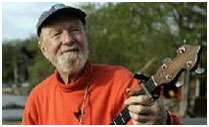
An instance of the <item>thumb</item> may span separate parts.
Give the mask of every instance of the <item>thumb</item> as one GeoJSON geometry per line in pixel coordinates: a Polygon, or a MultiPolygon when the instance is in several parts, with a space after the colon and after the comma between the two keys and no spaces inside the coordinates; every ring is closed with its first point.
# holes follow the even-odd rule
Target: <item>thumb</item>
{"type": "Polygon", "coordinates": [[[137,94],[138,90],[134,90],[134,89],[127,88],[126,90],[126,94],[129,96],[133,96],[137,94]]]}

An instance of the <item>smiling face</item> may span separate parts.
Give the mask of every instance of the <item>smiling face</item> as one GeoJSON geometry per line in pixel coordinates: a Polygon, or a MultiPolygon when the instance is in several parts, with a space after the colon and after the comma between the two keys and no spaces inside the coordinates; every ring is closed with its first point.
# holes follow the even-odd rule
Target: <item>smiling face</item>
{"type": "Polygon", "coordinates": [[[60,17],[62,18],[56,18],[58,19],[52,21],[42,28],[41,31],[39,45],[44,55],[58,70],[64,72],[62,73],[74,74],[78,73],[84,66],[87,60],[88,56],[88,48],[85,29],[82,23],[79,19],[71,17],[64,18],[60,17]]]}

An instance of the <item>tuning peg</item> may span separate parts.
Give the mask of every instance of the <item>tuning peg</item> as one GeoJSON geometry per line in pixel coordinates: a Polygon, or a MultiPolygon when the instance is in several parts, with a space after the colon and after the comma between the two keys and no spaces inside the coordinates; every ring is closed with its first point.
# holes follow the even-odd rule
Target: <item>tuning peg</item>
{"type": "Polygon", "coordinates": [[[187,40],[185,38],[183,41],[184,46],[186,43],[187,45],[187,40]]]}
{"type": "Polygon", "coordinates": [[[199,66],[201,65],[199,63],[198,66],[196,70],[194,71],[198,74],[203,74],[205,71],[205,69],[199,66]]]}
{"type": "Polygon", "coordinates": [[[180,87],[184,85],[184,74],[181,74],[176,83],[175,84],[176,87],[180,87]]]}
{"type": "Polygon", "coordinates": [[[163,62],[168,62],[172,60],[170,57],[165,57],[167,58],[163,59],[163,62]]]}
{"type": "Polygon", "coordinates": [[[182,54],[186,52],[186,50],[185,46],[181,46],[177,51],[178,54],[182,54]]]}
{"type": "Polygon", "coordinates": [[[175,85],[177,86],[175,87],[180,87],[184,85],[184,81],[177,81],[175,85]]]}

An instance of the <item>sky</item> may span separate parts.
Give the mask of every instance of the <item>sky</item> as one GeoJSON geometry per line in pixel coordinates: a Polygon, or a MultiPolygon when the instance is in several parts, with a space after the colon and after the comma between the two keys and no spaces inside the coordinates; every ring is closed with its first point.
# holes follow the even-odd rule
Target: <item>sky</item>
{"type": "MultiPolygon", "coordinates": [[[[21,2],[23,3],[17,2],[19,3],[11,2],[3,2],[2,5],[2,41],[7,40],[20,39],[24,39],[36,34],[36,27],[35,27],[39,17],[43,12],[49,9],[52,5],[57,4],[53,2],[27,2],[21,2]]],[[[80,3],[63,3],[66,5],[70,5],[74,7],[78,7],[80,3]]]]}

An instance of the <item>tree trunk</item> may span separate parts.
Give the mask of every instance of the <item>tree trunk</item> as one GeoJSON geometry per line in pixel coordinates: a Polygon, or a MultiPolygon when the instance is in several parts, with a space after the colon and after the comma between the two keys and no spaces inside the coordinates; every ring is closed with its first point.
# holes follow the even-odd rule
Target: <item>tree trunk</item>
{"type": "Polygon", "coordinates": [[[182,98],[179,104],[179,114],[178,112],[180,118],[181,117],[185,117],[187,112],[188,103],[189,91],[189,83],[190,85],[189,81],[190,77],[190,73],[188,72],[184,72],[185,82],[185,83],[182,88],[182,98]]]}
{"type": "Polygon", "coordinates": [[[18,71],[18,66],[16,62],[13,62],[14,68],[13,73],[14,71],[14,77],[15,85],[12,87],[17,87],[18,83],[18,76],[19,78],[18,71]]]}

